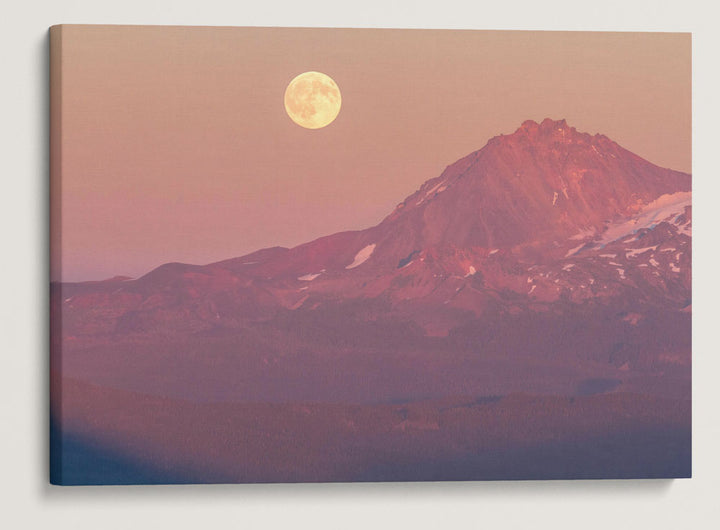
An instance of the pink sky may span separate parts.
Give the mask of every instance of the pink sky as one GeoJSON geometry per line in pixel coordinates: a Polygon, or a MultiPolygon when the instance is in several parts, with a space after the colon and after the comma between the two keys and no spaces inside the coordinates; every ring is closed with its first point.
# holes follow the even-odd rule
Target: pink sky
{"type": "Polygon", "coordinates": [[[404,198],[455,160],[482,147],[491,136],[514,131],[525,119],[564,118],[580,131],[604,134],[657,165],[691,171],[691,43],[690,34],[399,30],[63,26],[60,41],[61,82],[54,78],[53,90],[61,117],[61,144],[54,143],[53,177],[61,180],[52,201],[62,206],[53,219],[53,232],[61,234],[60,256],[51,267],[52,278],[70,281],[101,279],[121,274],[136,277],[166,262],[208,263],[276,245],[291,246],[341,230],[366,228],[377,223],[404,198]],[[340,116],[326,128],[308,131],[291,122],[283,107],[285,86],[298,74],[312,69],[332,76],[343,94],[340,116]]]}

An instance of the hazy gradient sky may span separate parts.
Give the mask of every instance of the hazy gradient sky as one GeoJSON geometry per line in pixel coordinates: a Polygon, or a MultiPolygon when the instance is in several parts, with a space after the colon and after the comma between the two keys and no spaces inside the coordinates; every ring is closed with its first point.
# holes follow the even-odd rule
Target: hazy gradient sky
{"type": "Polygon", "coordinates": [[[366,228],[377,223],[404,198],[455,160],[481,147],[494,135],[512,133],[525,119],[564,118],[579,131],[604,134],[657,165],[691,171],[691,43],[690,34],[399,30],[62,26],[62,157],[59,163],[61,219],[53,228],[62,232],[62,261],[53,265],[51,275],[66,281],[100,279],[122,274],[136,277],[165,262],[209,263],[274,245],[291,246],[341,230],[366,228]],[[286,115],[283,103],[285,87],[298,74],[312,69],[332,76],[342,92],[342,109],[337,119],[325,129],[310,130],[299,127],[286,115]]]}

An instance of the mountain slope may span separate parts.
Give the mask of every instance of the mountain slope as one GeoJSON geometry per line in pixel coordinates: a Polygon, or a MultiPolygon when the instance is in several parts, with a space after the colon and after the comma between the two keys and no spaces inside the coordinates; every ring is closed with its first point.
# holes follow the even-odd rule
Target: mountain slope
{"type": "Polygon", "coordinates": [[[640,207],[663,194],[690,190],[690,175],[659,168],[624,149],[604,136],[579,133],[564,122],[546,119],[540,124],[528,120],[514,134],[492,138],[486,146],[448,167],[440,177],[429,181],[401,204],[378,228],[378,232],[395,244],[399,239],[406,243],[405,249],[450,244],[461,248],[472,247],[503,248],[546,238],[568,236],[585,229],[602,230],[605,221],[635,213],[640,207]]]}

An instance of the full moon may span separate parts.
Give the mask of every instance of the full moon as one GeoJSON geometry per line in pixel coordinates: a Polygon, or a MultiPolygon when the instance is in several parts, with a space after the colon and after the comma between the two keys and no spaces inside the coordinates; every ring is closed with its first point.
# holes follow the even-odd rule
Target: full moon
{"type": "Polygon", "coordinates": [[[309,129],[318,129],[329,125],[338,116],[341,105],[341,96],[339,88],[332,78],[325,74],[318,72],[311,71],[300,74],[289,83],[284,96],[284,103],[287,114],[296,124],[309,129]]]}

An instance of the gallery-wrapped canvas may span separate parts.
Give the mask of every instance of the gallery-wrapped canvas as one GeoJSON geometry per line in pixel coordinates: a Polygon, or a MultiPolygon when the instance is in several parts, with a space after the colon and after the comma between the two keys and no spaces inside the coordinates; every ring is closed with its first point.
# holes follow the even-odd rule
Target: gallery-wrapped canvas
{"type": "Polygon", "coordinates": [[[113,26],[62,25],[51,28],[51,483],[60,484],[236,483],[639,478],[691,476],[691,38],[689,34],[358,29],[113,26]]]}

